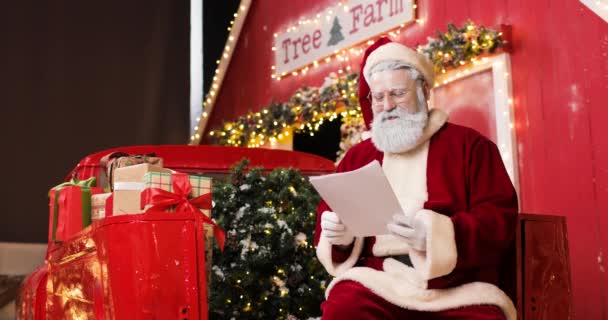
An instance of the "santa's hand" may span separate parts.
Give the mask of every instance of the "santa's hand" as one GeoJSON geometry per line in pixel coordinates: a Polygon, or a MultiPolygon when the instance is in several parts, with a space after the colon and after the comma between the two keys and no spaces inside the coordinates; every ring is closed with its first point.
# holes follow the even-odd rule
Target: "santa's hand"
{"type": "Polygon", "coordinates": [[[321,222],[322,234],[327,238],[329,243],[333,245],[346,246],[350,245],[354,240],[354,236],[349,232],[336,213],[331,211],[326,211],[322,213],[321,222]]]}
{"type": "Polygon", "coordinates": [[[404,239],[412,249],[419,251],[426,251],[426,229],[422,219],[412,219],[407,217],[403,214],[395,214],[391,222],[387,226],[388,230],[393,234],[398,236],[404,239]]]}

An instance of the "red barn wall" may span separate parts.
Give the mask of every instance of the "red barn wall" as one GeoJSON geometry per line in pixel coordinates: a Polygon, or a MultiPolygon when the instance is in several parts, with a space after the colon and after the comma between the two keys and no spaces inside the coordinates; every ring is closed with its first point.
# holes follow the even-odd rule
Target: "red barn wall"
{"type": "MultiPolygon", "coordinates": [[[[563,215],[567,217],[571,255],[572,279],[576,319],[607,319],[605,315],[607,299],[604,293],[608,279],[602,248],[608,248],[608,148],[608,125],[602,123],[608,119],[608,112],[605,107],[608,89],[608,24],[577,0],[560,1],[540,0],[490,0],[420,0],[418,4],[418,17],[424,19],[424,23],[409,25],[397,40],[411,46],[426,43],[426,37],[434,35],[435,30],[445,30],[447,23],[453,22],[459,25],[469,19],[492,28],[504,23],[512,26],[513,51],[511,56],[515,122],[517,137],[522,212],[563,215]]],[[[266,0],[253,2],[228,70],[207,130],[220,124],[222,120],[234,119],[248,111],[258,111],[272,100],[285,101],[300,87],[305,85],[320,86],[327,74],[344,66],[335,61],[310,70],[306,76],[287,76],[278,82],[271,78],[271,67],[274,63],[273,34],[297,23],[298,19],[308,17],[338,2],[327,0],[303,1],[266,0]]]]}

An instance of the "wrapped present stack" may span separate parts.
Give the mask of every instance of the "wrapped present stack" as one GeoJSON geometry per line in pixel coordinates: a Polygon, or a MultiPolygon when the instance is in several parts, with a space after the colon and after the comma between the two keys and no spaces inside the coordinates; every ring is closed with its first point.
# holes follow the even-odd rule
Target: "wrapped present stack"
{"type": "Polygon", "coordinates": [[[59,185],[50,190],[50,218],[49,241],[61,242],[81,231],[93,222],[116,216],[138,214],[145,214],[149,211],[170,213],[180,211],[203,212],[205,238],[204,256],[208,287],[210,287],[214,236],[222,248],[225,234],[210,218],[211,210],[211,194],[212,182],[211,178],[175,172],[163,167],[163,159],[149,155],[141,155],[131,156],[120,153],[113,153],[103,158],[101,165],[104,170],[99,177],[99,187],[96,186],[96,177],[83,181],[73,180],[59,185]]]}
{"type": "MultiPolygon", "coordinates": [[[[212,182],[211,178],[179,173],[163,167],[163,159],[152,155],[132,155],[116,152],[102,158],[101,165],[104,170],[99,178],[100,187],[96,187],[96,178],[91,178],[84,181],[73,180],[54,187],[50,192],[50,218],[49,241],[62,241],[96,221],[112,216],[144,213],[149,210],[167,212],[191,210],[200,210],[208,218],[211,213],[211,192],[212,182]]],[[[210,218],[205,225],[206,237],[206,259],[209,271],[211,266],[212,236],[219,229],[210,218]]]]}

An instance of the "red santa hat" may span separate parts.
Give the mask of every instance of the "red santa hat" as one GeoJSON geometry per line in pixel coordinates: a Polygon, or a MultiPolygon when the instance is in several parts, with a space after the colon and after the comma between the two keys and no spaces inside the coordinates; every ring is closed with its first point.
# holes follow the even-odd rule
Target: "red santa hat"
{"type": "Polygon", "coordinates": [[[423,76],[430,87],[434,84],[435,71],[432,62],[425,56],[401,44],[394,42],[385,37],[381,37],[366,50],[361,67],[361,72],[359,82],[359,100],[367,130],[371,129],[371,123],[373,119],[373,113],[371,107],[371,103],[368,99],[370,89],[366,77],[369,73],[372,67],[383,61],[394,60],[401,61],[418,70],[423,76]]]}

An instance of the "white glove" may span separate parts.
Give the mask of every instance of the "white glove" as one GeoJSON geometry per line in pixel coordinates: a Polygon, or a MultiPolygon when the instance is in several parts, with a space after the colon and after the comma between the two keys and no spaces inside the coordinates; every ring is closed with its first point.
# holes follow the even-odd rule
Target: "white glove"
{"type": "Polygon", "coordinates": [[[386,226],[391,233],[404,239],[412,249],[419,251],[426,251],[426,246],[427,238],[425,225],[421,219],[412,219],[405,216],[403,213],[393,215],[392,221],[386,226]]]}
{"type": "Polygon", "coordinates": [[[322,213],[321,219],[321,223],[322,233],[328,240],[330,244],[335,245],[347,246],[351,244],[354,240],[354,236],[348,231],[346,227],[336,213],[331,211],[326,211],[322,213]]]}

